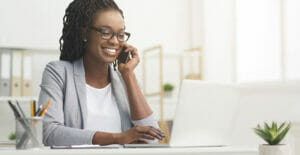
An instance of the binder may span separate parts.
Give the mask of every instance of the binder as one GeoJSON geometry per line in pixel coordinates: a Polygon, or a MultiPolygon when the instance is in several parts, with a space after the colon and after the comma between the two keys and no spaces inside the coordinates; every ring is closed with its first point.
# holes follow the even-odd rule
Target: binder
{"type": "Polygon", "coordinates": [[[32,96],[32,53],[27,51],[25,52],[23,52],[23,60],[22,77],[22,96],[32,96]]]}
{"type": "Polygon", "coordinates": [[[21,96],[21,84],[22,76],[21,78],[22,70],[22,53],[21,51],[13,50],[11,56],[12,54],[12,66],[11,89],[11,96],[21,96]]]}
{"type": "Polygon", "coordinates": [[[11,74],[11,53],[9,49],[0,49],[0,83],[0,96],[10,96],[11,82],[11,78],[10,80],[11,74]]]}

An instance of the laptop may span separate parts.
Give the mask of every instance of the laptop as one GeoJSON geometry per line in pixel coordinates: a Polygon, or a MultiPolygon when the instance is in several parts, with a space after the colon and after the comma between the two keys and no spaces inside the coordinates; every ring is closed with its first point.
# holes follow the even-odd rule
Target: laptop
{"type": "Polygon", "coordinates": [[[236,118],[238,106],[238,90],[236,85],[230,84],[211,82],[196,80],[184,80],[181,87],[179,97],[179,101],[176,108],[174,122],[169,144],[127,144],[123,146],[126,148],[151,148],[174,147],[208,147],[227,146],[232,143],[232,136],[236,118]]]}

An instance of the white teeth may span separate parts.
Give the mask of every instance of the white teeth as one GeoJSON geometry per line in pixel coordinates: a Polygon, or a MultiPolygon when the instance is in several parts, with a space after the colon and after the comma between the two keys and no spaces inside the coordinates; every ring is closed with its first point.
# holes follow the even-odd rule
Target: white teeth
{"type": "Polygon", "coordinates": [[[107,48],[105,49],[111,53],[115,53],[117,51],[114,49],[109,49],[107,48]]]}

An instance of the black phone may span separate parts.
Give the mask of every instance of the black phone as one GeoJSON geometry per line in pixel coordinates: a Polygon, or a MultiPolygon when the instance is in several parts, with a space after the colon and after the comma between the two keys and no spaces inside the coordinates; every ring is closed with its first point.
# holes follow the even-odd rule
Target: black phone
{"type": "Polygon", "coordinates": [[[130,52],[124,52],[126,49],[124,46],[122,50],[120,53],[117,58],[117,60],[121,62],[122,63],[126,64],[129,60],[130,58],[129,59],[130,52]]]}

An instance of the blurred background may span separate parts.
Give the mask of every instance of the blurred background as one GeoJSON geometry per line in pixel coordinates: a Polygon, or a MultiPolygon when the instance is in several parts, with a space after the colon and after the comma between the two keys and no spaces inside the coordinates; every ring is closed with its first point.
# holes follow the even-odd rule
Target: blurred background
{"type": "MultiPolygon", "coordinates": [[[[298,36],[300,36],[300,1],[296,0],[149,0],[115,0],[124,13],[127,32],[132,34],[129,43],[138,48],[142,62],[137,66],[136,73],[143,89],[144,93],[158,120],[173,120],[182,79],[195,79],[239,84],[245,87],[244,109],[239,112],[247,115],[239,117],[240,123],[253,127],[257,120],[268,119],[290,120],[297,124],[300,118],[296,109],[300,110],[300,40],[298,36]],[[269,114],[263,109],[274,108],[269,114]]],[[[9,99],[17,99],[24,103],[22,106],[29,111],[29,101],[37,98],[40,90],[39,86],[44,68],[48,62],[59,59],[59,39],[62,29],[62,20],[64,12],[71,0],[0,0],[0,23],[1,81],[10,80],[10,89],[2,94],[0,106],[0,119],[1,123],[0,140],[6,140],[10,132],[14,130],[14,117],[6,102],[9,99]],[[19,81],[21,88],[17,89],[14,83],[19,81]]],[[[247,138],[256,139],[255,135],[251,135],[247,138]]]]}

